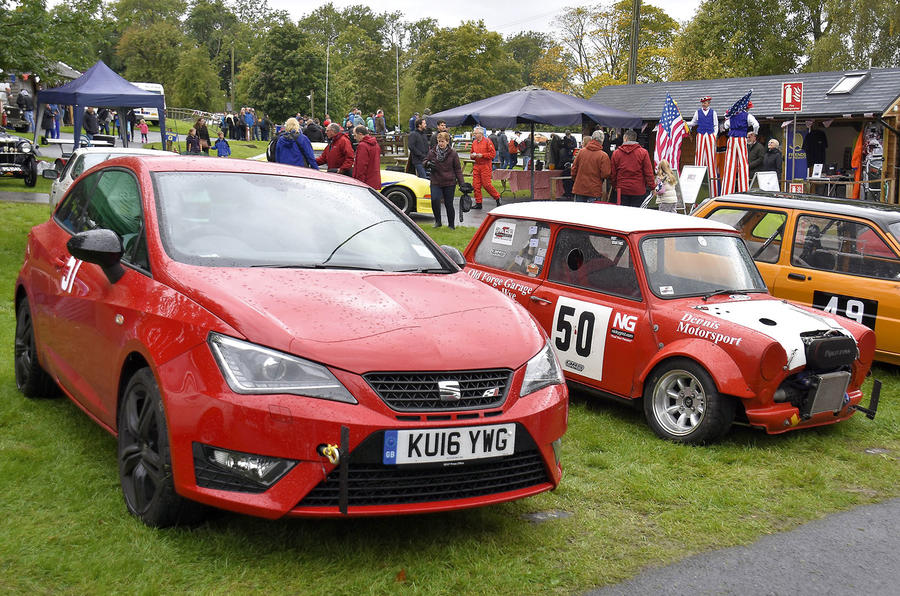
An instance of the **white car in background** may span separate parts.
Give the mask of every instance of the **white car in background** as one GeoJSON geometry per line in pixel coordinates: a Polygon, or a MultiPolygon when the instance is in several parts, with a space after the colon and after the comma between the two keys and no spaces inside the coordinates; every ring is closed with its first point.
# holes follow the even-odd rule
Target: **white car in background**
{"type": "Polygon", "coordinates": [[[55,210],[56,206],[73,182],[84,172],[105,160],[123,156],[146,155],[166,155],[160,150],[137,148],[90,147],[81,147],[76,149],[64,164],[61,160],[57,160],[57,168],[45,170],[41,176],[54,180],[49,194],[49,201],[51,212],[55,210]]]}

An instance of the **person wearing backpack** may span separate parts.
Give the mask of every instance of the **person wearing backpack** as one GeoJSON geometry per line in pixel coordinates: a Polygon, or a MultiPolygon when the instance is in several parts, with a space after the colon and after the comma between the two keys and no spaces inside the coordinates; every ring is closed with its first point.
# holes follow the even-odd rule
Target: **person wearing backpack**
{"type": "Polygon", "coordinates": [[[274,139],[275,147],[275,161],[285,164],[318,169],[315,156],[309,139],[301,132],[298,120],[292,117],[287,119],[284,126],[284,132],[274,139]]]}
{"type": "Polygon", "coordinates": [[[497,146],[499,159],[499,168],[503,169],[507,168],[510,156],[509,149],[509,142],[504,130],[502,129],[497,131],[497,138],[498,142],[497,146]]]}

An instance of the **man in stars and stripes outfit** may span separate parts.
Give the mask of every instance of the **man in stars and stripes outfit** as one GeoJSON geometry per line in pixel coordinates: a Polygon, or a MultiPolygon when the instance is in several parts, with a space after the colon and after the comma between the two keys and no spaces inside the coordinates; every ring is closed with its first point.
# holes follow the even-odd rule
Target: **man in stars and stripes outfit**
{"type": "Polygon", "coordinates": [[[696,142],[695,165],[706,166],[708,170],[709,179],[713,181],[712,188],[715,197],[715,190],[718,186],[718,177],[716,161],[716,137],[718,130],[718,117],[716,111],[710,108],[711,97],[707,95],[700,98],[701,109],[696,110],[692,119],[687,126],[696,130],[696,142]]]}
{"type": "Polygon", "coordinates": [[[657,166],[660,161],[665,160],[677,174],[680,168],[681,147],[682,141],[687,132],[686,128],[676,103],[667,92],[665,103],[658,126],[654,154],[654,161],[657,166]]]}
{"type": "Polygon", "coordinates": [[[747,110],[753,107],[750,101],[752,90],[739,100],[727,111],[724,127],[728,132],[728,137],[722,185],[722,194],[747,191],[749,184],[748,152],[747,136],[748,130],[752,128],[754,133],[758,133],[759,123],[747,110]]]}

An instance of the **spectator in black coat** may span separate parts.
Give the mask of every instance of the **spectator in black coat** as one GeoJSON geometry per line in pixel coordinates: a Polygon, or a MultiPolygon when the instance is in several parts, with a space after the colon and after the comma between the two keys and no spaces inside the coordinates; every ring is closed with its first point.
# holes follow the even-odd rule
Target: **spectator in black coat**
{"type": "Polygon", "coordinates": [[[423,162],[428,152],[429,148],[428,138],[426,134],[426,122],[424,118],[421,118],[416,121],[416,127],[414,131],[410,133],[408,138],[409,160],[407,169],[414,173],[421,178],[428,178],[423,162]]]}
{"type": "Polygon", "coordinates": [[[779,182],[781,179],[782,168],[784,163],[784,158],[779,146],[779,142],[775,139],[770,139],[768,142],[768,148],[764,157],[760,171],[775,171],[778,175],[779,182]]]}
{"type": "Polygon", "coordinates": [[[95,112],[93,107],[87,107],[83,120],[83,128],[88,139],[93,139],[93,135],[99,134],[99,122],[97,114],[95,112]]]}
{"type": "Polygon", "coordinates": [[[748,169],[749,179],[752,183],[754,176],[757,172],[762,170],[763,161],[766,154],[766,149],[758,142],[756,133],[751,130],[747,133],[748,145],[748,169]]]}

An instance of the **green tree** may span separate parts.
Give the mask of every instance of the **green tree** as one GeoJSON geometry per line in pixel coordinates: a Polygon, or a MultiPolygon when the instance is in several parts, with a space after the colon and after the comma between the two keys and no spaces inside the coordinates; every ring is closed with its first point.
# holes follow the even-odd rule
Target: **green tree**
{"type": "Polygon", "coordinates": [[[49,11],[50,29],[53,33],[49,38],[47,55],[61,61],[78,70],[86,70],[100,58],[109,64],[113,61],[116,41],[118,36],[108,10],[101,0],[70,0],[69,2],[57,4],[49,11]]]}
{"type": "Polygon", "coordinates": [[[334,80],[335,86],[343,90],[339,102],[330,102],[329,109],[336,108],[343,110],[350,107],[358,107],[369,114],[377,109],[396,105],[396,90],[394,84],[386,84],[386,81],[393,81],[395,74],[394,52],[366,36],[363,30],[350,26],[337,39],[337,47],[347,45],[353,47],[353,52],[343,59],[341,68],[337,72],[334,80]]]}
{"type": "Polygon", "coordinates": [[[585,84],[595,77],[594,57],[589,40],[590,33],[594,28],[592,22],[594,12],[588,7],[581,6],[566,8],[554,21],[561,31],[560,41],[569,50],[575,66],[574,73],[575,77],[581,84],[585,84]]]}
{"type": "Polygon", "coordinates": [[[44,0],[23,0],[16,2],[0,0],[0,37],[3,41],[0,45],[0,68],[5,72],[21,74],[28,72],[46,76],[49,71],[51,61],[47,58],[45,50],[49,41],[49,34],[46,25],[48,20],[44,0]]]}
{"type": "Polygon", "coordinates": [[[752,76],[786,73],[796,70],[804,41],[789,29],[788,16],[784,5],[777,0],[758,0],[750,7],[742,0],[703,0],[694,18],[685,28],[675,43],[672,73],[674,79],[707,79],[752,76]]]}
{"type": "Polygon", "coordinates": [[[186,0],[117,0],[111,4],[111,10],[118,23],[123,30],[133,26],[149,26],[164,21],[174,25],[179,25],[187,6],[186,0]]]}
{"type": "MultiPolygon", "coordinates": [[[[571,54],[575,63],[574,76],[582,85],[582,93],[587,97],[589,89],[598,89],[601,82],[607,84],[624,83],[627,78],[631,40],[632,0],[622,0],[611,5],[582,6],[566,9],[556,20],[562,31],[561,41],[571,54]]],[[[636,81],[641,82],[655,82],[670,79],[672,42],[678,33],[680,25],[660,8],[645,3],[641,8],[636,81]]]]}
{"type": "Polygon", "coordinates": [[[167,87],[174,83],[174,74],[182,55],[182,46],[185,39],[183,34],[176,25],[166,20],[162,20],[145,27],[135,26],[128,28],[117,44],[116,52],[124,65],[124,77],[131,81],[157,82],[167,87]]]}
{"type": "Polygon", "coordinates": [[[820,71],[865,68],[870,67],[893,67],[900,63],[900,4],[894,0],[851,0],[839,3],[835,0],[813,4],[811,0],[795,0],[789,5],[797,11],[796,22],[818,24],[818,28],[813,26],[802,29],[806,34],[807,43],[806,52],[808,59],[803,68],[807,71],[820,71]]]}
{"type": "Polygon", "coordinates": [[[171,99],[167,102],[171,105],[208,111],[217,111],[223,107],[223,94],[219,87],[219,81],[212,63],[205,48],[195,47],[185,51],[181,56],[174,74],[174,83],[169,94],[171,99]]]}
{"type": "Polygon", "coordinates": [[[533,63],[529,77],[529,84],[533,84],[546,89],[563,93],[573,94],[578,93],[572,81],[573,64],[570,56],[560,44],[553,44],[533,63]]]}
{"type": "MultiPolygon", "coordinates": [[[[549,49],[553,46],[564,50],[555,44],[545,35],[531,31],[526,31],[515,34],[506,38],[504,45],[520,68],[520,86],[536,84],[542,84],[535,80],[534,73],[536,67],[549,49]]],[[[560,58],[555,55],[544,59],[542,66],[547,66],[560,58]]],[[[548,72],[546,76],[552,74],[548,72]]]]}
{"type": "Polygon", "coordinates": [[[223,0],[195,0],[191,6],[184,24],[188,37],[198,44],[203,46],[208,50],[209,58],[215,62],[224,53],[228,53],[231,41],[235,34],[238,21],[236,16],[223,0]]]}
{"type": "Polygon", "coordinates": [[[433,111],[439,111],[515,89],[520,70],[511,54],[504,48],[503,39],[498,33],[486,31],[482,21],[474,22],[468,21],[453,29],[443,31],[439,37],[433,37],[420,48],[416,67],[416,90],[419,96],[425,98],[433,111]]]}
{"type": "Polygon", "coordinates": [[[385,41],[382,32],[386,23],[384,15],[375,14],[369,7],[361,4],[349,6],[345,8],[338,9],[330,1],[300,19],[299,27],[308,33],[316,43],[326,44],[329,39],[335,39],[349,28],[353,27],[362,31],[362,35],[379,44],[385,41]]]}
{"type": "Polygon", "coordinates": [[[407,62],[407,66],[413,62],[417,49],[422,47],[427,42],[434,37],[437,32],[441,29],[436,19],[432,18],[423,18],[405,25],[405,30],[407,42],[406,47],[408,51],[407,62]]]}
{"type": "Polygon", "coordinates": [[[272,28],[267,34],[263,48],[255,58],[258,69],[247,82],[247,100],[254,106],[273,116],[276,121],[285,119],[288,115],[299,110],[304,111],[309,104],[307,97],[311,90],[323,89],[325,66],[322,48],[316,46],[310,37],[297,26],[290,23],[286,23],[272,28]]]}

